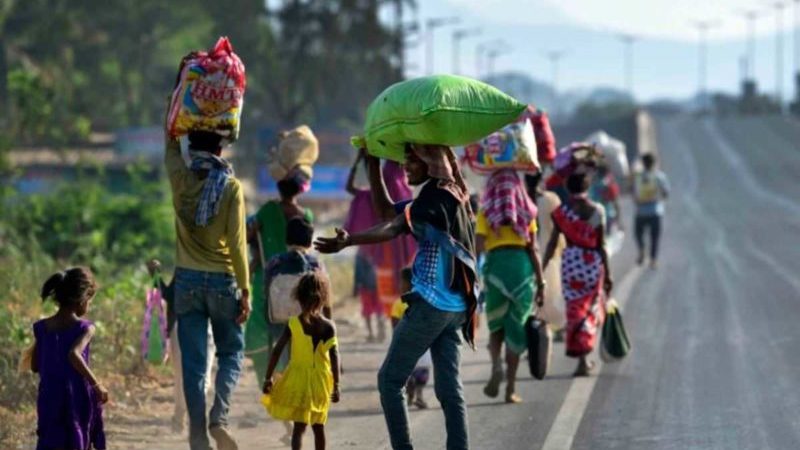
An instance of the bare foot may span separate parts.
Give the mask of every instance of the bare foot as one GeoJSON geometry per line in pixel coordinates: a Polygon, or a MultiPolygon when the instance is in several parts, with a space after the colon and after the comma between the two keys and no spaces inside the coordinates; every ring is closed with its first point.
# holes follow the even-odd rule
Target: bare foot
{"type": "Polygon", "coordinates": [[[484,394],[491,398],[496,398],[499,394],[499,389],[503,376],[503,372],[502,367],[497,367],[493,368],[491,377],[487,384],[484,388],[484,394]]]}
{"type": "Polygon", "coordinates": [[[514,393],[506,393],[505,402],[509,404],[517,404],[522,403],[522,399],[518,394],[514,393]]]}
{"type": "Polygon", "coordinates": [[[582,360],[578,365],[578,366],[573,374],[574,377],[586,377],[591,375],[596,365],[594,361],[588,361],[582,360]]]}

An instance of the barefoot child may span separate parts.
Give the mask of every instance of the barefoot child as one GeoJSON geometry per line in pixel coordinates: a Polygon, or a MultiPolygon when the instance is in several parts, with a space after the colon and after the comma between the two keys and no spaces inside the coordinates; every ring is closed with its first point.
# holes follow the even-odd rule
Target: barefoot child
{"type": "Polygon", "coordinates": [[[329,282],[320,271],[313,271],[301,277],[294,292],[295,299],[300,303],[302,310],[301,315],[292,317],[272,353],[264,382],[262,402],[274,419],[294,421],[291,443],[292,449],[301,449],[302,437],[308,425],[312,426],[317,450],[326,448],[324,426],[326,422],[330,401],[339,402],[339,357],[334,323],[322,315],[322,308],[328,304],[329,282]],[[272,376],[280,355],[291,338],[291,354],[288,367],[282,376],[273,384],[272,376]]]}
{"type": "Polygon", "coordinates": [[[32,371],[40,376],[37,403],[37,449],[105,449],[106,445],[103,427],[101,404],[108,402],[108,392],[95,376],[89,367],[89,348],[95,329],[90,321],[83,319],[96,292],[96,284],[92,274],[87,268],[72,268],[52,275],[44,284],[41,293],[43,302],[52,296],[59,307],[56,315],[37,321],[33,326],[35,340],[31,366],[32,371]]]}

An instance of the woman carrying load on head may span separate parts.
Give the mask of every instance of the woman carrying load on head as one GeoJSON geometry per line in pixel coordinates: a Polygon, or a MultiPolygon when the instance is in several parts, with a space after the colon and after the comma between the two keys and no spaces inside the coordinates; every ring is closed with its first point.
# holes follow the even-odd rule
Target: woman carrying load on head
{"type": "Polygon", "coordinates": [[[545,269],[554,255],[560,235],[564,235],[568,244],[563,251],[561,269],[562,292],[566,302],[566,355],[580,359],[573,376],[588,376],[595,363],[587,361],[587,356],[593,349],[604,318],[604,296],[610,293],[612,285],[608,256],[605,246],[605,217],[603,207],[589,200],[588,193],[591,177],[590,168],[579,164],[566,179],[566,188],[569,194],[568,200],[552,213],[554,227],[545,253],[544,262],[545,269]]]}
{"type": "MultiPolygon", "coordinates": [[[[382,342],[385,338],[385,321],[390,315],[390,301],[396,300],[402,293],[399,288],[400,273],[412,260],[417,248],[411,236],[402,236],[387,242],[359,247],[356,254],[354,272],[354,295],[360,298],[362,306],[362,312],[368,331],[367,341],[371,342],[376,340],[382,342]],[[387,278],[389,282],[380,284],[378,278],[379,273],[387,278]],[[373,318],[377,329],[377,336],[374,332],[373,318]]],[[[351,169],[345,190],[353,197],[346,221],[343,228],[350,233],[356,233],[370,228],[384,220],[376,211],[373,201],[371,188],[357,186],[355,179],[358,166],[362,161],[366,167],[365,151],[360,151],[351,169]]],[[[386,161],[383,172],[383,179],[390,197],[396,202],[410,200],[413,194],[401,166],[393,161],[386,161]]]]}
{"type": "MultiPolygon", "coordinates": [[[[254,246],[253,265],[253,312],[247,324],[245,339],[245,353],[253,362],[254,370],[259,380],[264,380],[271,350],[283,331],[285,324],[270,324],[267,318],[268,314],[264,291],[264,271],[267,261],[274,256],[287,251],[286,236],[287,224],[291,218],[301,217],[312,224],[314,217],[312,211],[301,206],[298,201],[299,196],[309,190],[312,171],[309,163],[315,162],[318,152],[317,141],[310,129],[304,125],[282,134],[278,148],[274,150],[278,155],[270,166],[270,174],[277,180],[278,199],[269,201],[259,208],[248,225],[248,239],[254,246]]],[[[277,370],[282,371],[288,359],[283,357],[277,370]]]]}
{"type": "Polygon", "coordinates": [[[507,169],[494,172],[488,180],[477,217],[476,236],[476,246],[479,253],[486,252],[486,260],[483,271],[484,294],[486,301],[486,314],[490,333],[489,351],[492,361],[492,375],[483,392],[490,397],[497,397],[503,375],[502,362],[500,358],[503,342],[506,346],[506,386],[505,399],[506,403],[518,403],[522,400],[515,392],[516,374],[521,354],[527,349],[525,324],[533,309],[534,296],[539,307],[544,303],[544,284],[536,238],[536,206],[527,195],[524,185],[515,171],[507,169]]]}

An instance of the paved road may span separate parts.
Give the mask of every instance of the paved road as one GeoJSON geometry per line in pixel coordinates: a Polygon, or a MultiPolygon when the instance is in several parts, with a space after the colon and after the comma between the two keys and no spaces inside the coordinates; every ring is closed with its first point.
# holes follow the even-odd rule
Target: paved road
{"type": "MultiPolygon", "coordinates": [[[[800,139],[800,125],[779,119],[701,121],[693,118],[659,119],[658,137],[664,168],[672,179],[674,194],[670,203],[659,271],[633,269],[630,241],[612,261],[635,349],[624,362],[604,366],[596,378],[575,381],[569,376],[575,362],[563,356],[563,347],[556,345],[552,375],[543,381],[532,380],[522,367],[519,389],[525,403],[510,406],[485,398],[481,391],[490,369],[484,341],[477,351],[464,350],[463,371],[469,408],[472,447],[476,449],[787,449],[800,448],[800,352],[796,351],[800,341],[800,280],[795,274],[800,255],[800,151],[794,143],[800,139]]],[[[328,428],[330,449],[387,449],[387,437],[376,390],[375,374],[385,350],[384,345],[359,343],[357,332],[342,344],[345,365],[343,402],[333,407],[328,428]]],[[[258,403],[254,379],[248,374],[233,404],[233,427],[244,448],[285,448],[279,441],[284,428],[266,418],[258,403]]],[[[117,448],[186,449],[183,438],[169,434],[156,417],[131,425],[136,428],[117,448]]],[[[443,419],[430,390],[431,410],[411,412],[413,435],[418,449],[444,449],[443,419]]]]}
{"type": "Polygon", "coordinates": [[[606,368],[599,378],[572,447],[576,449],[800,449],[800,395],[796,394],[800,379],[800,327],[800,280],[795,269],[800,258],[800,149],[797,145],[800,129],[797,123],[772,119],[704,121],[682,118],[660,121],[659,142],[664,167],[673,180],[674,196],[670,204],[661,270],[643,275],[631,294],[625,314],[637,348],[630,358],[621,364],[606,368]]]}

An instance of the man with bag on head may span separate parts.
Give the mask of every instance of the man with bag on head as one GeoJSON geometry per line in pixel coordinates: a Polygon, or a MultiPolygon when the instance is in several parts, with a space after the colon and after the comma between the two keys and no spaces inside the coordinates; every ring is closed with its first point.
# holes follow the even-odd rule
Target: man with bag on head
{"type": "Polygon", "coordinates": [[[375,205],[381,216],[394,218],[362,232],[351,234],[338,228],[336,237],[318,239],[314,245],[321,253],[336,253],[349,246],[385,242],[405,233],[413,234],[418,244],[418,252],[413,264],[411,290],[402,297],[409,305],[408,311],[395,329],[389,349],[378,375],[378,386],[392,447],[396,449],[412,449],[407,411],[403,396],[403,388],[421,356],[430,348],[434,368],[435,392],[445,416],[448,449],[468,449],[467,413],[460,373],[460,328],[467,342],[474,347],[476,296],[475,249],[472,211],[469,203],[469,195],[453,151],[447,146],[406,144],[404,168],[410,185],[421,187],[416,198],[404,204],[393,204],[382,179],[379,159],[368,156],[369,177],[375,205]]]}
{"type": "Polygon", "coordinates": [[[189,441],[191,450],[210,450],[208,432],[215,439],[218,450],[234,450],[239,448],[228,430],[228,414],[231,396],[240,376],[244,348],[243,327],[250,313],[249,276],[246,243],[244,194],[239,180],[234,177],[233,168],[221,155],[223,146],[222,136],[212,131],[189,131],[188,136],[191,162],[188,168],[182,156],[179,140],[168,132],[165,155],[165,164],[173,195],[173,204],[176,216],[177,252],[175,277],[175,307],[178,323],[178,335],[182,358],[184,391],[190,424],[189,441]],[[204,386],[207,362],[207,333],[209,321],[213,332],[218,368],[214,385],[214,402],[207,419],[204,386]]]}

